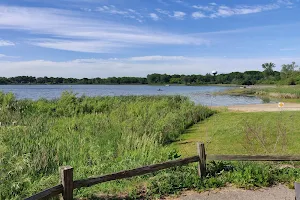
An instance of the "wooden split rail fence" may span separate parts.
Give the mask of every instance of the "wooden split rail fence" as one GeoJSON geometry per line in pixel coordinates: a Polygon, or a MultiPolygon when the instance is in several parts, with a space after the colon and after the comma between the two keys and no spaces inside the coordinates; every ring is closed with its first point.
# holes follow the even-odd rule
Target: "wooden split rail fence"
{"type": "Polygon", "coordinates": [[[198,162],[198,172],[200,177],[202,178],[206,176],[206,161],[209,160],[232,161],[300,161],[300,155],[294,156],[280,156],[258,155],[251,156],[247,155],[206,155],[205,151],[205,147],[203,143],[197,143],[197,147],[198,155],[191,157],[169,161],[163,163],[151,165],[129,170],[122,171],[118,172],[93,178],[90,178],[82,180],[73,180],[73,168],[69,166],[60,167],[60,178],[61,184],[55,186],[51,188],[45,190],[30,197],[26,198],[26,200],[34,200],[45,199],[56,196],[62,194],[63,200],[69,200],[73,199],[73,190],[84,187],[88,187],[92,186],[96,184],[102,183],[114,180],[123,179],[146,174],[169,168],[179,166],[186,165],[190,163],[198,162]]]}

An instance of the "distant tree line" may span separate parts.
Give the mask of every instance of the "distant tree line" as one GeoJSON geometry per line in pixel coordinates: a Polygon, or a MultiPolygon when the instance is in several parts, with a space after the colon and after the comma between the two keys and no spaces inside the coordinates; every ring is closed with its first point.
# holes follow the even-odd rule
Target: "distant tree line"
{"type": "Polygon", "coordinates": [[[215,76],[211,74],[207,73],[206,75],[179,75],[155,74],[151,74],[147,76],[147,80],[148,84],[181,84],[190,85],[213,84],[234,84],[243,85],[266,84],[276,84],[293,85],[300,84],[300,72],[299,67],[294,61],[290,64],[286,64],[282,65],[281,71],[274,71],[275,64],[271,62],[262,64],[263,71],[253,71],[237,72],[233,72],[225,74],[219,74],[215,76]]]}
{"type": "Polygon", "coordinates": [[[263,71],[256,71],[234,72],[229,73],[225,74],[221,74],[213,75],[208,73],[205,75],[182,75],[176,74],[172,75],[164,74],[158,74],[156,73],[147,75],[147,78],[139,77],[120,77],[98,78],[90,78],[92,79],[85,78],[79,79],[73,78],[51,77],[43,77],[21,76],[14,77],[8,78],[4,77],[0,77],[0,84],[179,84],[192,85],[215,84],[234,84],[243,85],[266,84],[280,84],[293,85],[300,84],[300,72],[299,67],[294,61],[290,64],[286,64],[282,65],[281,71],[274,71],[275,64],[271,62],[262,64],[263,71]]]}
{"type": "MultiPolygon", "coordinates": [[[[259,71],[247,71],[243,73],[241,72],[234,72],[227,74],[221,74],[214,76],[210,74],[202,75],[178,75],[156,74],[151,74],[147,76],[148,83],[151,84],[163,84],[167,83],[172,84],[198,85],[205,84],[231,84],[250,85],[258,83],[258,82],[264,78],[263,73],[259,71]]],[[[280,79],[280,75],[278,75],[279,77],[280,79]]]]}
{"type": "Polygon", "coordinates": [[[42,77],[22,76],[18,76],[16,77],[7,78],[5,77],[0,77],[0,84],[147,84],[147,80],[146,78],[134,77],[119,77],[99,78],[90,78],[92,79],[84,78],[80,79],[74,78],[51,77],[42,77]]]}

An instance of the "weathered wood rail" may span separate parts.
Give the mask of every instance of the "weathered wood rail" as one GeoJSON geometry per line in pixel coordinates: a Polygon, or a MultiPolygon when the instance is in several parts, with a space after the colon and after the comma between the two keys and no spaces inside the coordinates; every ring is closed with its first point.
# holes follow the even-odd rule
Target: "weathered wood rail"
{"type": "Polygon", "coordinates": [[[179,159],[151,165],[129,170],[122,171],[118,172],[93,178],[89,178],[81,180],[77,180],[73,181],[73,168],[69,166],[60,167],[60,176],[61,184],[55,186],[51,188],[45,190],[30,197],[26,198],[26,200],[34,200],[45,199],[56,196],[62,194],[63,200],[69,200],[73,199],[73,190],[84,187],[89,187],[93,185],[110,181],[115,180],[129,178],[155,172],[161,170],[173,167],[179,166],[186,165],[190,163],[199,162],[198,168],[199,176],[202,178],[206,176],[206,161],[209,160],[232,161],[300,161],[300,155],[294,156],[282,156],[260,155],[206,155],[205,151],[205,147],[203,143],[197,143],[197,147],[198,155],[182,159],[179,159]]]}

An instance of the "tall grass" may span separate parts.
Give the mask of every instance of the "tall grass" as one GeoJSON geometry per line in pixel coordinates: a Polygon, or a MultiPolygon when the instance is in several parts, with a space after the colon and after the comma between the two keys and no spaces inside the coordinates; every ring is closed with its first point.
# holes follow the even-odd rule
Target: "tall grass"
{"type": "Polygon", "coordinates": [[[300,87],[298,86],[277,86],[279,87],[269,88],[265,88],[257,91],[256,94],[257,95],[266,96],[275,97],[273,98],[288,99],[299,99],[300,97],[300,87]]]}
{"type": "MultiPolygon", "coordinates": [[[[195,123],[213,114],[207,107],[197,106],[186,98],[178,96],[141,96],[119,97],[78,97],[71,93],[64,93],[59,99],[53,100],[41,99],[37,101],[25,100],[16,100],[14,95],[0,93],[0,167],[0,199],[20,199],[58,183],[58,167],[64,165],[70,165],[74,167],[74,178],[79,179],[155,163],[172,158],[174,153],[165,144],[172,142],[190,126],[195,123]]],[[[111,192],[131,189],[145,181],[142,177],[125,181],[103,184],[87,189],[78,190],[76,194],[81,195],[96,192],[111,192]]]]}
{"type": "Polygon", "coordinates": [[[298,86],[273,86],[275,87],[257,86],[259,87],[253,86],[255,87],[245,88],[236,88],[220,92],[215,93],[215,94],[222,95],[226,95],[245,96],[258,96],[262,98],[265,97],[270,97],[272,98],[285,100],[288,99],[300,99],[300,87],[298,86]]]}

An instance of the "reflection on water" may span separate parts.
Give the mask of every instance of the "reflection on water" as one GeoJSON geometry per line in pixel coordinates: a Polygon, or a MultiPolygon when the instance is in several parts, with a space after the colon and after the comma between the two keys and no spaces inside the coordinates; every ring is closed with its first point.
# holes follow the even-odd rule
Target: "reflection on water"
{"type": "Polygon", "coordinates": [[[24,99],[24,98],[36,100],[40,98],[52,99],[60,97],[61,93],[64,91],[71,91],[79,95],[94,96],[107,96],[142,95],[182,95],[190,97],[192,101],[198,104],[206,105],[211,106],[233,105],[250,104],[258,104],[263,103],[268,101],[255,97],[233,96],[226,95],[222,96],[211,95],[215,92],[223,91],[230,88],[229,87],[211,86],[172,86],[168,87],[164,86],[135,85],[2,85],[0,87],[0,91],[6,92],[11,92],[15,94],[18,99],[24,99]]]}

